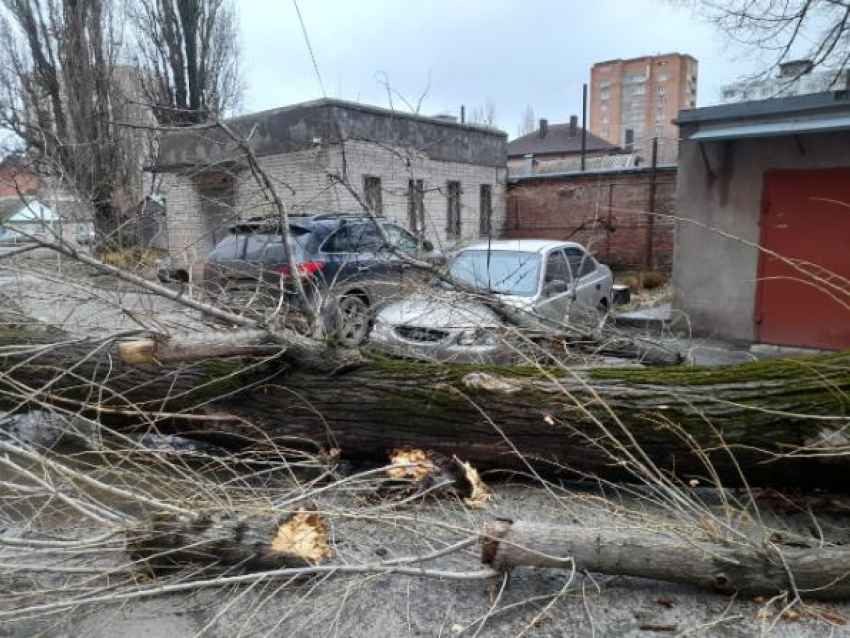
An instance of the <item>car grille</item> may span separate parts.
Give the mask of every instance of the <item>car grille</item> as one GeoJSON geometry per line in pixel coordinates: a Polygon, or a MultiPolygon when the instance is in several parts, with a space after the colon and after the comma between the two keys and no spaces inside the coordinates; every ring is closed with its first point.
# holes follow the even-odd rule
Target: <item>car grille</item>
{"type": "Polygon", "coordinates": [[[447,331],[410,326],[397,326],[395,329],[397,334],[401,337],[410,341],[423,342],[439,342],[445,340],[449,335],[447,331]]]}

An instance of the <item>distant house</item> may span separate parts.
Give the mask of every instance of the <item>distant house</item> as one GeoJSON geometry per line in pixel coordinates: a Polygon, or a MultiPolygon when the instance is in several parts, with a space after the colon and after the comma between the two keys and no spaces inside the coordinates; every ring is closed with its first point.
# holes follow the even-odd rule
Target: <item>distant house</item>
{"type": "Polygon", "coordinates": [[[752,342],[826,349],[850,349],[850,182],[850,91],[836,91],[681,111],[678,120],[682,134],[677,184],[678,216],[673,265],[674,307],[683,312],[696,332],[752,342]]]}
{"type": "Polygon", "coordinates": [[[37,193],[42,186],[41,179],[32,169],[28,167],[22,156],[17,153],[11,153],[0,161],[0,199],[10,197],[19,197],[23,195],[31,195],[37,193]]]}
{"type": "Polygon", "coordinates": [[[26,235],[41,236],[55,234],[70,242],[87,243],[90,239],[92,231],[92,222],[86,208],[72,200],[56,200],[51,206],[34,197],[11,196],[0,199],[0,240],[10,240],[25,239],[26,235]]]}
{"type": "MultiPolygon", "coordinates": [[[[547,119],[540,119],[538,129],[507,144],[508,171],[512,177],[535,174],[577,171],[581,169],[582,143],[582,128],[578,126],[578,116],[572,116],[568,124],[550,124],[547,119]]],[[[635,156],[624,154],[619,147],[587,131],[585,139],[585,168],[593,170],[608,168],[624,168],[634,164],[635,156]]]]}
{"type": "MultiPolygon", "coordinates": [[[[362,204],[448,248],[502,227],[506,179],[506,134],[498,130],[333,99],[323,99],[235,118],[228,122],[229,127],[250,146],[292,214],[321,211],[362,212],[362,204]]],[[[160,156],[150,171],[161,174],[168,230],[169,249],[175,259],[198,270],[205,255],[237,219],[274,214],[274,207],[248,167],[244,150],[219,129],[170,133],[162,139],[160,156]]]]}
{"type": "Polygon", "coordinates": [[[733,103],[778,97],[818,93],[836,89],[850,88],[850,69],[837,70],[815,69],[812,60],[795,60],[781,63],[775,76],[744,80],[721,87],[721,103],[733,103]]]}

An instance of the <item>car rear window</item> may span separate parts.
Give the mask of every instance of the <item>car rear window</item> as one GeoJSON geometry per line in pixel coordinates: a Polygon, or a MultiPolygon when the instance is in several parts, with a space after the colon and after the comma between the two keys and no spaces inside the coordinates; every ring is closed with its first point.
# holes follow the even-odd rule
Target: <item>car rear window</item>
{"type": "MultiPolygon", "coordinates": [[[[244,232],[244,227],[240,227],[219,242],[210,255],[213,259],[229,260],[268,261],[283,262],[287,260],[282,235],[277,233],[259,232],[244,232]]],[[[299,226],[290,226],[291,237],[296,248],[296,259],[300,259],[305,250],[309,237],[309,230],[299,226]]]]}

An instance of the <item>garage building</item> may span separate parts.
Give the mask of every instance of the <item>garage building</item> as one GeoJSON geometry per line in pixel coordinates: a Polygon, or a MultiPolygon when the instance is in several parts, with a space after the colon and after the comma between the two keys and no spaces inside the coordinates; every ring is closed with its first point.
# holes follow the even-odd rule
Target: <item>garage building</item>
{"type": "Polygon", "coordinates": [[[696,333],[753,342],[829,350],[850,349],[850,93],[845,90],[680,111],[678,120],[681,134],[677,197],[680,218],[677,223],[673,268],[674,307],[684,313],[696,333]]]}

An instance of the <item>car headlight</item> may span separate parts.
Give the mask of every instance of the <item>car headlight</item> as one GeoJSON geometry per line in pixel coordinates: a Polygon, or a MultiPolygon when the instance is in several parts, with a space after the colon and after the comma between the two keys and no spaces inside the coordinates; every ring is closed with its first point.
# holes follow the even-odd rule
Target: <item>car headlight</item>
{"type": "Polygon", "coordinates": [[[473,329],[467,329],[460,333],[457,343],[463,346],[489,346],[497,344],[499,339],[497,334],[490,330],[482,328],[475,328],[473,329]]]}

